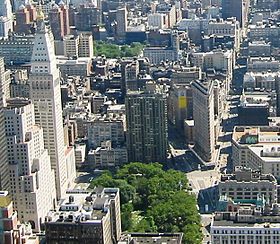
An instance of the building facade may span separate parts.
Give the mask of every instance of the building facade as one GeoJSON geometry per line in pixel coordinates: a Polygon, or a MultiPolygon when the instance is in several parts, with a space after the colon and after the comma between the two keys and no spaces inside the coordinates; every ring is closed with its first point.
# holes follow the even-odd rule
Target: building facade
{"type": "Polygon", "coordinates": [[[128,158],[130,162],[165,162],[167,155],[167,105],[166,96],[161,89],[157,87],[153,87],[151,90],[147,90],[143,92],[132,92],[128,93],[125,101],[126,107],[127,135],[128,158]]]}
{"type": "Polygon", "coordinates": [[[23,99],[15,99],[7,101],[7,106],[4,111],[6,136],[7,140],[8,164],[9,162],[7,175],[11,184],[10,191],[15,208],[18,212],[20,221],[25,222],[29,222],[35,231],[40,231],[45,216],[49,210],[54,208],[56,201],[55,179],[54,172],[51,168],[50,158],[47,149],[45,149],[43,135],[43,129],[35,124],[35,120],[34,107],[29,100],[23,99]]]}
{"type": "Polygon", "coordinates": [[[44,140],[45,146],[48,150],[50,156],[52,169],[54,169],[55,173],[57,198],[60,199],[65,193],[66,190],[73,182],[75,175],[67,175],[67,167],[65,157],[64,135],[62,113],[60,83],[60,75],[59,70],[57,67],[56,57],[54,53],[53,39],[49,31],[44,24],[44,17],[42,13],[39,13],[38,22],[38,29],[35,38],[33,52],[31,60],[31,71],[29,76],[31,88],[31,98],[35,108],[35,116],[36,124],[42,126],[44,133],[44,140]]]}
{"type": "Polygon", "coordinates": [[[117,243],[121,236],[121,221],[119,189],[115,188],[96,188],[91,192],[80,190],[71,190],[67,192],[67,198],[63,200],[57,211],[50,212],[46,217],[46,221],[45,225],[46,229],[46,242],[49,244],[54,244],[59,243],[63,244],[75,242],[86,243],[111,244],[117,243]]]}
{"type": "Polygon", "coordinates": [[[215,129],[214,121],[215,123],[214,112],[214,92],[213,83],[206,81],[207,82],[194,81],[192,84],[193,108],[194,130],[194,141],[196,150],[203,160],[208,161],[212,161],[215,148],[215,129]]]}
{"type": "Polygon", "coordinates": [[[119,145],[123,145],[125,141],[125,133],[124,135],[125,127],[125,118],[122,116],[115,117],[111,114],[108,115],[100,116],[95,117],[87,123],[87,132],[88,144],[89,148],[94,148],[94,149],[101,146],[101,143],[110,140],[114,146],[119,145]]]}
{"type": "Polygon", "coordinates": [[[279,126],[256,126],[248,127],[238,126],[234,128],[232,139],[232,156],[233,166],[242,166],[256,170],[260,170],[264,174],[271,174],[277,178],[280,178],[279,145],[279,134],[280,130],[279,126]]]}
{"type": "Polygon", "coordinates": [[[5,128],[4,111],[4,107],[6,103],[7,94],[6,93],[6,83],[5,74],[4,59],[0,57],[0,90],[1,94],[0,99],[0,147],[0,155],[1,159],[0,166],[0,190],[4,190],[6,191],[10,190],[9,187],[10,186],[8,172],[8,165],[7,150],[7,146],[5,134],[5,128]]]}
{"type": "Polygon", "coordinates": [[[243,200],[257,200],[260,196],[262,197],[271,203],[277,203],[277,182],[274,176],[269,174],[263,174],[259,171],[252,171],[251,169],[247,169],[241,166],[235,168],[235,173],[231,174],[222,175],[218,187],[218,191],[220,196],[224,195],[231,198],[236,201],[243,200]]]}

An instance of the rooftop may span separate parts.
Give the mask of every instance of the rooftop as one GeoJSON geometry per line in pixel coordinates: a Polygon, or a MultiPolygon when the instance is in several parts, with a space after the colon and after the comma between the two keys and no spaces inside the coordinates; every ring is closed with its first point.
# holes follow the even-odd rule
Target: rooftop
{"type": "Polygon", "coordinates": [[[247,145],[257,144],[262,145],[260,144],[271,145],[280,145],[280,127],[278,126],[254,126],[250,127],[244,126],[236,126],[233,131],[232,140],[240,144],[249,144],[247,145]]]}
{"type": "Polygon", "coordinates": [[[164,244],[181,244],[183,235],[182,233],[130,233],[122,236],[121,240],[117,243],[119,244],[138,243],[145,243],[164,244]]]}
{"type": "Polygon", "coordinates": [[[91,191],[75,189],[76,190],[68,190],[66,198],[61,200],[59,204],[57,209],[49,212],[46,218],[46,222],[61,222],[75,223],[88,222],[97,223],[101,222],[102,218],[108,213],[111,200],[115,199],[116,195],[120,193],[118,188],[96,188],[91,191]]]}
{"type": "Polygon", "coordinates": [[[275,182],[276,184],[276,180],[275,177],[269,174],[263,174],[259,171],[254,171],[251,169],[240,166],[236,167],[235,168],[235,172],[232,174],[226,174],[221,176],[221,182],[233,181],[242,182],[249,182],[268,181],[275,182]]]}

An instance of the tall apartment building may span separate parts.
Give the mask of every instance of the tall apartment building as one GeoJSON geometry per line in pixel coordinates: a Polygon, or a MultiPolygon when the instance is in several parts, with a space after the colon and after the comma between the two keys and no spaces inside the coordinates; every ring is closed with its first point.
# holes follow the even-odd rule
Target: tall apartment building
{"type": "Polygon", "coordinates": [[[168,98],[168,118],[170,122],[176,126],[176,128],[181,129],[184,127],[184,120],[192,118],[193,112],[193,105],[192,90],[189,81],[189,84],[186,83],[185,85],[179,84],[173,84],[171,87],[168,98]]]}
{"type": "Polygon", "coordinates": [[[233,166],[242,166],[250,168],[254,170],[260,170],[264,174],[271,174],[278,178],[280,177],[280,164],[279,160],[280,152],[280,147],[279,143],[280,139],[279,132],[280,134],[280,126],[258,126],[250,127],[242,126],[238,126],[234,128],[232,139],[232,158],[233,166]]]}
{"type": "Polygon", "coordinates": [[[63,3],[59,6],[55,4],[54,4],[52,8],[49,12],[48,14],[49,16],[49,20],[50,24],[54,37],[55,40],[61,40],[64,36],[69,34],[70,33],[69,20],[68,7],[64,4],[63,3]]]}
{"type": "Polygon", "coordinates": [[[69,13],[69,9],[68,5],[70,4],[66,4],[62,1],[60,1],[59,4],[59,6],[62,12],[63,20],[63,25],[62,27],[64,35],[68,35],[70,32],[70,26],[69,13]]]}
{"type": "Polygon", "coordinates": [[[253,171],[252,169],[248,169],[241,166],[240,167],[236,167],[234,173],[230,174],[222,175],[218,187],[219,196],[225,196],[229,197],[235,201],[248,200],[256,200],[261,197],[268,201],[272,204],[273,203],[277,203],[277,180],[273,175],[269,174],[263,174],[259,171],[253,171]]]}
{"type": "Polygon", "coordinates": [[[81,33],[81,34],[77,36],[71,35],[65,36],[64,39],[64,56],[71,57],[88,57],[92,58],[94,54],[93,49],[93,38],[91,34],[87,33],[81,33]]]}
{"type": "Polygon", "coordinates": [[[30,20],[29,11],[27,9],[23,4],[17,11],[16,14],[16,22],[15,31],[19,33],[28,33],[30,30],[30,20]]]}
{"type": "Polygon", "coordinates": [[[214,111],[214,89],[212,81],[194,81],[192,84],[193,106],[194,131],[195,149],[204,161],[210,161],[213,159],[213,155],[215,148],[215,128],[214,122],[215,124],[214,111]]]}
{"type": "Polygon", "coordinates": [[[101,10],[97,8],[94,4],[89,4],[91,3],[87,4],[80,5],[80,7],[77,14],[75,16],[75,22],[77,30],[82,31],[92,31],[93,26],[102,23],[102,15],[101,10]]]}
{"type": "Polygon", "coordinates": [[[63,199],[57,211],[50,212],[46,217],[45,229],[46,233],[46,241],[48,244],[81,242],[79,243],[117,244],[121,236],[121,223],[120,202],[119,189],[115,188],[95,188],[92,192],[80,190],[71,190],[67,192],[67,198],[63,199]]]}
{"type": "Polygon", "coordinates": [[[125,85],[126,91],[132,90],[138,90],[138,81],[137,83],[139,73],[140,71],[139,64],[140,63],[136,60],[131,63],[130,63],[125,66],[124,73],[125,85]]]}
{"type": "Polygon", "coordinates": [[[127,139],[128,157],[130,162],[136,161],[137,162],[165,162],[167,155],[167,105],[166,96],[161,88],[157,87],[154,83],[149,83],[147,86],[146,91],[136,91],[127,93],[125,104],[126,104],[127,139]]]}
{"type": "Polygon", "coordinates": [[[66,35],[63,40],[64,50],[64,56],[69,57],[78,57],[79,53],[78,51],[79,49],[79,36],[70,35],[66,35]]]}
{"type": "Polygon", "coordinates": [[[88,57],[93,58],[94,55],[93,50],[93,36],[91,34],[87,33],[81,33],[79,36],[79,50],[78,48],[79,57],[88,57]]]}
{"type": "Polygon", "coordinates": [[[16,10],[15,17],[16,19],[15,32],[27,34],[32,33],[34,28],[32,28],[36,19],[36,8],[29,2],[28,1],[25,5],[21,5],[17,11],[16,10]]]}
{"type": "Polygon", "coordinates": [[[167,27],[167,15],[162,13],[152,13],[148,14],[148,26],[151,28],[163,29],[167,27]]]}
{"type": "Polygon", "coordinates": [[[123,145],[125,141],[125,136],[124,132],[125,128],[125,119],[122,115],[116,116],[112,114],[106,114],[108,115],[100,116],[95,116],[90,120],[87,123],[87,132],[88,144],[89,148],[94,148],[94,149],[101,146],[101,143],[109,140],[112,142],[113,146],[119,145],[123,145]]]}
{"type": "Polygon", "coordinates": [[[8,174],[8,166],[7,151],[7,147],[5,133],[5,129],[4,112],[3,110],[6,103],[7,93],[6,94],[6,89],[7,83],[5,78],[5,74],[4,59],[0,57],[0,155],[1,159],[0,166],[0,190],[10,190],[9,187],[10,186],[8,174]]]}
{"type": "Polygon", "coordinates": [[[60,73],[57,67],[56,57],[54,51],[53,40],[51,36],[51,32],[47,29],[44,23],[44,16],[41,10],[38,14],[38,26],[35,38],[33,52],[31,60],[31,69],[29,77],[31,89],[30,93],[33,104],[34,102],[36,124],[42,126],[44,134],[44,140],[45,146],[48,150],[51,160],[51,165],[55,172],[57,198],[60,199],[63,195],[68,187],[73,183],[72,181],[75,176],[74,174],[69,175],[66,169],[71,168],[66,165],[65,155],[64,136],[61,99],[60,82],[60,73]]]}
{"type": "Polygon", "coordinates": [[[122,8],[117,9],[116,16],[117,27],[116,28],[116,33],[118,38],[121,39],[125,38],[126,33],[128,24],[127,14],[128,16],[128,14],[126,6],[125,6],[122,8]]]}
{"type": "Polygon", "coordinates": [[[222,17],[225,19],[232,17],[236,17],[237,19],[240,23],[241,28],[244,28],[248,20],[248,14],[250,1],[248,0],[233,0],[235,1],[229,0],[222,0],[222,17]]]}
{"type": "Polygon", "coordinates": [[[35,124],[35,120],[34,107],[29,100],[21,99],[8,100],[4,113],[7,143],[8,161],[9,165],[7,174],[11,184],[10,191],[15,208],[19,215],[19,220],[23,222],[29,222],[35,231],[40,231],[41,226],[48,211],[54,207],[56,202],[55,177],[54,172],[51,168],[50,158],[47,150],[44,146],[43,129],[39,126],[35,124]]]}

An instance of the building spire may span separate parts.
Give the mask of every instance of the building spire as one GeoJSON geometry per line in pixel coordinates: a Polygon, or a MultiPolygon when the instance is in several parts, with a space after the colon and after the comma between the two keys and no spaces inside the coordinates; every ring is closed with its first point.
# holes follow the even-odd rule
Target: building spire
{"type": "Polygon", "coordinates": [[[40,21],[44,21],[45,18],[44,13],[42,9],[42,6],[40,2],[39,7],[37,13],[37,20],[40,21]]]}

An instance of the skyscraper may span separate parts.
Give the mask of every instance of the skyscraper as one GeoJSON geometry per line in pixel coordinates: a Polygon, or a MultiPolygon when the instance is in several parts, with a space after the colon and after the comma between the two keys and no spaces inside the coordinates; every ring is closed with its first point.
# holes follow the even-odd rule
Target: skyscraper
{"type": "Polygon", "coordinates": [[[166,96],[160,88],[153,83],[148,83],[146,91],[142,91],[128,92],[126,99],[127,134],[127,144],[129,161],[146,162],[165,162],[167,153],[167,109],[166,96]]]}
{"type": "Polygon", "coordinates": [[[73,175],[68,175],[67,168],[73,168],[66,165],[65,155],[64,138],[62,111],[60,85],[60,74],[57,66],[53,42],[50,31],[46,28],[42,11],[39,12],[37,17],[38,27],[37,32],[35,36],[33,52],[31,60],[31,71],[29,76],[31,87],[31,98],[34,104],[35,110],[35,122],[43,127],[45,148],[47,148],[51,159],[51,166],[55,171],[57,198],[59,199],[64,195],[66,190],[72,182],[73,175]]]}
{"type": "Polygon", "coordinates": [[[195,124],[194,125],[194,134],[195,148],[198,153],[203,160],[207,161],[211,161],[212,159],[215,147],[214,114],[214,90],[212,81],[195,81],[192,83],[193,101],[193,116],[195,124]]]}
{"type": "Polygon", "coordinates": [[[240,22],[240,26],[241,28],[245,27],[246,22],[247,22],[249,7],[250,1],[248,0],[222,0],[222,15],[223,19],[226,19],[232,17],[236,17],[239,22],[240,22]]]}
{"type": "Polygon", "coordinates": [[[29,2],[28,1],[25,5],[21,5],[15,13],[16,21],[15,31],[19,33],[26,33],[24,34],[34,33],[34,23],[36,19],[36,10],[34,6],[29,2]]]}
{"type": "Polygon", "coordinates": [[[62,12],[63,18],[63,26],[62,26],[63,28],[64,36],[69,34],[70,32],[69,14],[69,9],[67,5],[62,1],[60,1],[59,6],[62,12]]]}
{"type": "Polygon", "coordinates": [[[3,110],[6,98],[5,90],[5,82],[6,84],[5,78],[5,74],[4,59],[0,57],[0,90],[1,94],[0,105],[0,159],[1,157],[0,166],[0,189],[3,190],[9,190],[9,181],[8,170],[7,147],[5,133],[5,129],[4,112],[3,110]]]}
{"type": "Polygon", "coordinates": [[[16,98],[8,101],[4,111],[5,122],[8,151],[8,161],[9,165],[7,174],[11,183],[10,192],[14,202],[14,206],[19,215],[19,220],[23,222],[29,222],[35,231],[40,231],[40,225],[44,222],[44,218],[48,212],[55,206],[56,200],[55,179],[54,172],[51,168],[50,158],[47,149],[44,148],[43,131],[42,127],[35,125],[35,117],[33,104],[31,104],[29,100],[16,98]]]}
{"type": "Polygon", "coordinates": [[[15,16],[16,14],[16,22],[15,31],[19,33],[25,33],[27,34],[30,30],[30,15],[28,10],[25,6],[21,5],[19,9],[17,10],[15,16]]]}
{"type": "Polygon", "coordinates": [[[117,37],[122,40],[123,39],[125,38],[126,33],[128,24],[127,17],[127,10],[126,5],[125,7],[117,9],[116,18],[117,25],[116,30],[117,37]]]}
{"type": "Polygon", "coordinates": [[[0,2],[0,16],[2,16],[6,17],[10,19],[12,18],[12,9],[10,0],[3,0],[1,1],[0,2]]]}
{"type": "Polygon", "coordinates": [[[64,22],[63,13],[59,7],[58,5],[54,4],[54,5],[50,11],[49,12],[49,21],[52,32],[55,40],[62,40],[60,39],[64,37],[64,22]]]}
{"type": "Polygon", "coordinates": [[[10,0],[1,0],[0,3],[0,37],[7,37],[9,32],[13,30],[13,17],[11,4],[10,0]]]}

